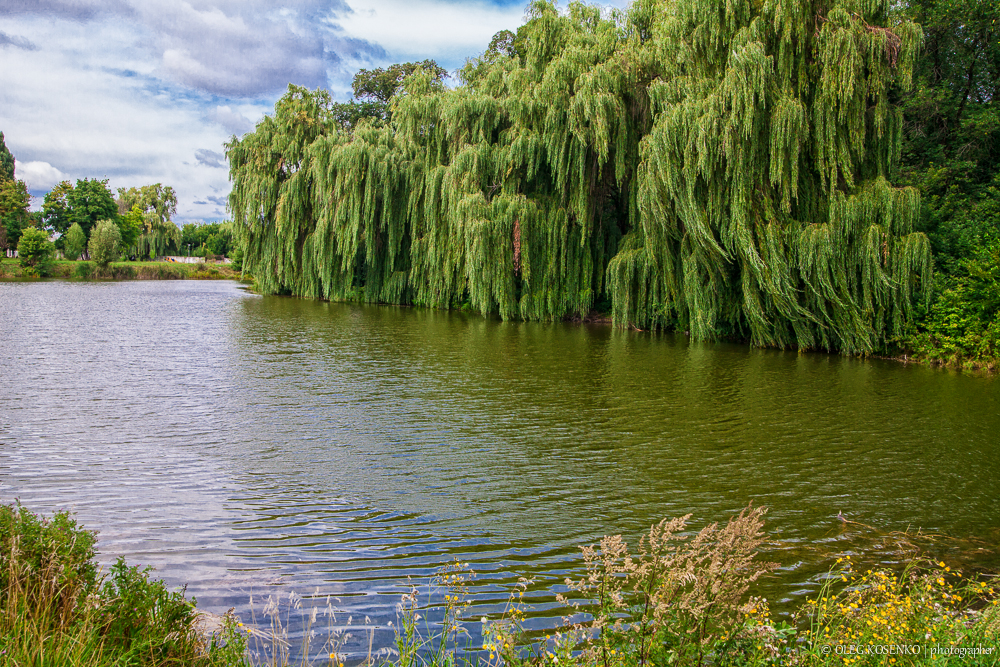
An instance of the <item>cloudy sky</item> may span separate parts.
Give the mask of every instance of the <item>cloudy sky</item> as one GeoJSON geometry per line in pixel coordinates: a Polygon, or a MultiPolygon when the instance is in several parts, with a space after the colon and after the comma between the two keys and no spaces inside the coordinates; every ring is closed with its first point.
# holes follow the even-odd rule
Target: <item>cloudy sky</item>
{"type": "Polygon", "coordinates": [[[312,87],[327,87],[339,101],[349,99],[351,77],[357,69],[431,57],[452,71],[484,50],[494,32],[522,24],[526,0],[278,0],[0,0],[0,130],[17,161],[17,177],[26,181],[37,209],[45,192],[62,179],[107,178],[112,189],[158,182],[173,186],[179,195],[178,222],[224,219],[229,184],[223,142],[252,128],[291,83],[312,87]]]}

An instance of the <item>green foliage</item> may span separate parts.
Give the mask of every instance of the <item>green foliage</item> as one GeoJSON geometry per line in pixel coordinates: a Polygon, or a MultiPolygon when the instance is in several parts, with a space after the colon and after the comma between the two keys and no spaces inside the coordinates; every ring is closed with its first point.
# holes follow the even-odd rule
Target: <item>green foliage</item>
{"type": "Polygon", "coordinates": [[[234,188],[229,198],[248,270],[266,293],[449,307],[468,301],[475,310],[507,318],[548,319],[586,315],[597,301],[609,301],[618,326],[681,327],[700,340],[734,335],[762,345],[872,352],[903,331],[911,314],[914,292],[929,284],[931,269],[929,240],[913,228],[920,209],[917,190],[895,188],[888,182],[898,165],[902,120],[895,101],[909,87],[922,33],[916,24],[889,16],[888,1],[718,3],[708,0],[648,1],[621,12],[572,3],[564,14],[543,0],[529,6],[527,23],[514,35],[498,34],[492,49],[462,69],[463,86],[446,91],[432,72],[421,69],[382,88],[377,77],[364,94],[379,102],[393,89],[384,124],[361,124],[345,132],[325,92],[292,87],[255,131],[227,145],[234,188]]]}
{"type": "Polygon", "coordinates": [[[30,204],[31,197],[27,190],[25,181],[0,179],[0,224],[4,227],[7,243],[11,247],[16,247],[19,241],[22,230],[30,224],[31,220],[28,209],[30,204]]]}
{"type": "Polygon", "coordinates": [[[33,227],[26,227],[20,237],[17,248],[19,260],[22,266],[32,268],[40,274],[45,274],[55,256],[55,246],[49,239],[48,233],[33,227]]]}
{"type": "Polygon", "coordinates": [[[91,234],[88,246],[90,258],[100,267],[107,267],[109,263],[118,259],[121,251],[121,233],[117,225],[112,220],[101,220],[91,234]]]}
{"type": "Polygon", "coordinates": [[[5,181],[11,181],[15,180],[15,159],[6,146],[3,132],[0,130],[0,182],[5,181]]]}
{"type": "Polygon", "coordinates": [[[0,253],[18,245],[22,231],[30,222],[29,206],[31,197],[28,192],[25,183],[15,179],[15,159],[5,144],[3,132],[0,132],[0,253]]]}
{"type": "Polygon", "coordinates": [[[911,0],[905,11],[924,26],[925,52],[916,64],[914,89],[902,106],[907,129],[903,142],[901,179],[919,188],[924,202],[920,223],[931,240],[937,267],[943,275],[932,297],[933,302],[901,341],[903,347],[923,359],[956,366],[1000,366],[996,343],[996,315],[982,295],[989,281],[991,257],[1000,234],[1000,28],[1000,6],[984,0],[911,0]]]}
{"type": "Polygon", "coordinates": [[[65,197],[69,212],[69,220],[80,225],[89,238],[98,221],[105,220],[114,220],[118,215],[118,208],[107,186],[107,179],[102,180],[94,179],[77,180],[75,187],[70,190],[66,191],[65,197]]]}
{"type": "Polygon", "coordinates": [[[66,258],[70,260],[75,260],[79,258],[86,246],[87,241],[86,236],[82,229],[78,223],[74,223],[68,230],[65,235],[63,245],[63,252],[66,258]]]}
{"type": "Polygon", "coordinates": [[[386,68],[377,68],[373,70],[362,69],[355,75],[352,84],[355,99],[345,105],[334,105],[332,109],[335,117],[343,129],[353,129],[364,117],[382,121],[391,121],[392,111],[390,103],[403,89],[403,80],[419,71],[428,74],[440,89],[442,80],[448,77],[447,70],[441,67],[433,60],[428,59],[421,62],[411,62],[394,64],[386,68]]]}
{"type": "Polygon", "coordinates": [[[128,249],[136,245],[138,240],[144,229],[144,216],[142,210],[138,205],[133,205],[132,209],[120,215],[116,221],[121,235],[121,248],[128,249]]]}
{"type": "Polygon", "coordinates": [[[62,181],[44,196],[42,208],[43,220],[46,227],[63,234],[75,223],[73,213],[69,205],[70,194],[73,190],[73,185],[68,181],[62,181]]]}
{"type": "Polygon", "coordinates": [[[243,272],[243,252],[241,247],[235,244],[228,255],[228,256],[231,261],[230,268],[237,272],[243,272]]]}
{"type": "Polygon", "coordinates": [[[919,357],[937,363],[970,368],[983,368],[995,370],[1000,366],[1000,243],[995,239],[991,245],[982,249],[977,257],[961,260],[953,275],[948,278],[926,316],[918,322],[915,332],[906,339],[907,346],[919,357]]]}
{"type": "Polygon", "coordinates": [[[176,665],[202,666],[244,665],[245,640],[230,617],[222,630],[208,642],[197,633],[194,601],[188,601],[181,592],[169,592],[161,581],[150,580],[147,569],[129,567],[121,558],[111,569],[110,576],[102,581],[94,558],[95,534],[82,529],[65,511],[55,514],[51,519],[41,518],[19,506],[0,506],[0,663],[20,665],[75,665],[81,667],[120,665],[138,667],[176,665]]]}
{"type": "Polygon", "coordinates": [[[73,277],[79,279],[86,280],[92,278],[94,274],[94,264],[88,260],[80,263],[73,267],[73,277]]]}
{"type": "Polygon", "coordinates": [[[118,197],[119,206],[123,212],[137,207],[143,214],[148,216],[157,223],[163,224],[169,222],[171,218],[176,212],[177,201],[176,194],[172,187],[157,183],[144,186],[118,189],[119,199],[118,197]]]}
{"type": "Polygon", "coordinates": [[[18,505],[0,505],[0,594],[10,595],[13,589],[18,588],[28,604],[36,607],[43,604],[62,615],[69,614],[77,602],[95,589],[98,581],[95,561],[96,534],[80,528],[67,512],[59,512],[49,519],[40,517],[18,505]]]}
{"type": "Polygon", "coordinates": [[[213,255],[218,256],[228,256],[235,247],[233,241],[233,231],[232,224],[228,222],[223,223],[185,224],[181,232],[181,246],[185,248],[190,245],[192,255],[197,256],[213,255]]]}
{"type": "Polygon", "coordinates": [[[182,593],[168,591],[162,581],[150,580],[149,573],[153,568],[130,566],[120,557],[111,568],[110,575],[100,590],[100,596],[105,602],[97,614],[96,621],[107,641],[119,647],[126,653],[139,653],[149,664],[160,664],[169,658],[178,661],[197,657],[197,644],[191,637],[195,613],[194,601],[188,601],[182,593]]]}
{"type": "Polygon", "coordinates": [[[135,242],[137,252],[140,257],[147,258],[168,254],[169,250],[179,248],[181,241],[181,232],[171,220],[172,215],[176,214],[177,198],[172,187],[158,183],[150,185],[130,188],[119,188],[118,210],[132,212],[138,210],[142,218],[142,229],[135,242]]]}

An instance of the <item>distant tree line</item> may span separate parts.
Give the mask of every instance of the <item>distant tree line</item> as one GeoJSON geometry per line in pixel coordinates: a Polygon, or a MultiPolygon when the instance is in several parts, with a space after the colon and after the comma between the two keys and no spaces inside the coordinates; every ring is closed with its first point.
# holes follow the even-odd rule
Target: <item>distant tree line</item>
{"type": "Polygon", "coordinates": [[[231,227],[228,223],[186,224],[182,231],[172,220],[177,208],[177,197],[172,187],[158,183],[139,187],[119,188],[116,197],[109,188],[107,179],[84,179],[60,182],[44,196],[41,211],[29,211],[30,197],[24,182],[15,178],[15,159],[4,143],[4,135],[0,135],[0,250],[17,249],[23,264],[43,275],[58,251],[68,260],[91,259],[103,265],[121,258],[144,260],[168,254],[190,254],[204,256],[226,256],[233,252],[231,227]]]}

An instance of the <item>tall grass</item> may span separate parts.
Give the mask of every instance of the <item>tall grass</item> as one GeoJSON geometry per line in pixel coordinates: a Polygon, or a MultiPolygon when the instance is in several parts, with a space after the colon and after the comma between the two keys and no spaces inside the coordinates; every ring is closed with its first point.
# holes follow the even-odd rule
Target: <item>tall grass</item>
{"type": "MultiPolygon", "coordinates": [[[[522,579],[511,593],[503,612],[494,618],[466,619],[470,573],[461,563],[447,567],[433,580],[444,607],[443,619],[432,628],[420,623],[427,611],[419,604],[415,588],[403,596],[397,609],[396,644],[390,656],[367,657],[362,664],[408,667],[543,667],[765,667],[922,666],[983,667],[1000,665],[1000,610],[994,577],[970,577],[940,562],[914,556],[902,572],[878,570],[856,573],[850,557],[842,558],[824,579],[818,595],[783,620],[773,618],[767,600],[750,594],[755,583],[777,566],[757,557],[764,538],[762,508],[748,508],[724,525],[711,524],[692,536],[686,529],[688,517],[666,520],[652,527],[633,554],[621,536],[605,537],[599,545],[582,548],[585,570],[580,578],[565,580],[566,593],[558,596],[568,611],[561,628],[544,635],[526,631],[524,620],[530,609],[522,600],[529,582],[522,579]],[[481,643],[473,645],[469,624],[478,624],[481,643]]],[[[319,654],[320,665],[328,659],[339,667],[343,656],[319,654]]],[[[301,664],[308,665],[309,646],[306,640],[301,664]]],[[[265,661],[258,664],[279,665],[285,663],[265,661]]]]}
{"type": "Polygon", "coordinates": [[[1000,600],[996,578],[970,576],[943,563],[914,556],[902,571],[858,571],[850,556],[843,557],[824,579],[818,594],[781,621],[772,617],[767,600],[751,595],[755,583],[777,566],[758,558],[764,540],[763,509],[749,507],[724,525],[712,524],[692,535],[685,517],[656,523],[633,552],[619,535],[582,549],[584,567],[578,579],[567,579],[559,597],[567,614],[560,629],[543,635],[526,630],[524,594],[531,582],[522,578],[511,591],[505,609],[491,617],[469,618],[473,573],[460,561],[441,570],[431,583],[437,622],[431,624],[415,587],[403,595],[397,608],[394,648],[372,651],[373,631],[368,629],[368,655],[348,657],[344,648],[350,636],[328,597],[325,606],[304,610],[302,597],[268,598],[259,617],[254,608],[244,622],[229,615],[211,638],[198,631],[195,602],[149,578],[149,573],[119,560],[104,577],[94,565],[94,537],[63,512],[44,520],[16,505],[0,508],[0,665],[139,666],[342,666],[349,661],[375,667],[529,667],[760,667],[925,666],[978,667],[1000,665],[1000,600]],[[291,645],[292,613],[304,618],[299,646],[291,645]]]}

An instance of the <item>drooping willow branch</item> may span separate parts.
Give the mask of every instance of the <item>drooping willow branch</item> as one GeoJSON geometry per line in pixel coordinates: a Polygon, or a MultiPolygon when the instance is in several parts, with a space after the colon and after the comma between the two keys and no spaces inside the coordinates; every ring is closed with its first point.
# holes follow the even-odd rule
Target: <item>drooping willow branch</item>
{"type": "Polygon", "coordinates": [[[416,72],[392,102],[391,122],[360,124],[347,133],[337,125],[328,93],[293,87],[255,130],[227,147],[234,187],[229,203],[246,249],[244,264],[265,291],[315,297],[450,307],[467,301],[478,310],[505,318],[550,319],[586,314],[598,303],[610,308],[618,325],[680,327],[699,339],[738,335],[760,345],[870,352],[903,329],[917,290],[932,278],[927,237],[912,230],[920,201],[915,191],[890,186],[900,152],[901,118],[894,96],[908,86],[921,36],[918,25],[903,21],[890,24],[889,3],[882,0],[815,2],[718,3],[713,0],[638,0],[626,11],[606,11],[576,3],[563,14],[546,1],[534,2],[519,33],[466,65],[458,89],[444,90],[430,73],[416,72]]]}

